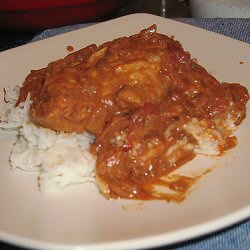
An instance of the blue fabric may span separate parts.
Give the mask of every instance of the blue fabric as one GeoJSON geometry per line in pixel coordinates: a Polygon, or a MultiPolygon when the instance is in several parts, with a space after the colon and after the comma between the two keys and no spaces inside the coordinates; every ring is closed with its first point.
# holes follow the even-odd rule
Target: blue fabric
{"type": "Polygon", "coordinates": [[[189,24],[198,27],[225,35],[235,39],[250,43],[250,19],[238,18],[239,19],[233,18],[176,18],[175,20],[189,24]]]}
{"type": "Polygon", "coordinates": [[[250,220],[246,220],[248,221],[243,222],[232,227],[213,234],[204,236],[197,239],[182,243],[177,245],[166,247],[158,248],[158,250],[215,250],[250,250],[250,220]]]}
{"type": "MultiPolygon", "coordinates": [[[[201,237],[196,239],[181,243],[177,245],[159,247],[154,250],[162,250],[229,250],[250,250],[250,219],[245,221],[222,231],[201,237]]],[[[199,27],[225,35],[245,42],[250,43],[250,19],[236,19],[228,18],[230,19],[217,18],[211,19],[203,18],[199,19],[189,18],[175,18],[175,20],[199,27]]],[[[33,41],[41,40],[42,39],[60,34],[85,27],[92,24],[78,24],[76,25],[68,26],[55,29],[50,29],[43,32],[34,37],[33,41]]],[[[24,248],[19,248],[0,242],[0,250],[20,250],[24,248]]]]}
{"type": "Polygon", "coordinates": [[[86,24],[78,24],[66,26],[57,28],[44,30],[44,31],[40,33],[35,36],[34,37],[31,41],[32,42],[33,42],[47,38],[57,35],[69,32],[75,30],[87,27],[92,25],[96,23],[88,23],[86,24]]]}

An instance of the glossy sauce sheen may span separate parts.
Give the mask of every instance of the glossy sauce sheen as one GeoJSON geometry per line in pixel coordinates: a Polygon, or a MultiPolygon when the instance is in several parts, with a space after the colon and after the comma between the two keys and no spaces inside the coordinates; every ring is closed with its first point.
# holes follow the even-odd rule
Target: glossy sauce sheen
{"type": "MultiPolygon", "coordinates": [[[[96,140],[90,151],[97,155],[96,175],[98,184],[102,193],[108,198],[151,199],[162,199],[171,200],[168,194],[163,192],[159,194],[155,187],[162,184],[164,178],[181,166],[195,157],[195,149],[198,140],[185,126],[191,122],[195,121],[205,124],[203,129],[218,129],[221,133],[219,149],[222,152],[236,145],[236,138],[231,136],[231,131],[227,130],[223,121],[229,117],[236,125],[240,124],[246,114],[246,104],[249,98],[247,89],[239,84],[220,83],[184,51],[180,43],[172,38],[156,33],[156,26],[154,25],[130,37],[119,38],[103,44],[99,47],[94,44],[73,53],[64,58],[49,64],[47,68],[33,71],[27,77],[20,92],[18,103],[24,100],[30,91],[32,102],[30,116],[34,123],[57,131],[74,132],[82,132],[86,130],[96,136],[96,140]]],[[[169,186],[181,193],[187,192],[187,180],[185,176],[169,186]]]]}

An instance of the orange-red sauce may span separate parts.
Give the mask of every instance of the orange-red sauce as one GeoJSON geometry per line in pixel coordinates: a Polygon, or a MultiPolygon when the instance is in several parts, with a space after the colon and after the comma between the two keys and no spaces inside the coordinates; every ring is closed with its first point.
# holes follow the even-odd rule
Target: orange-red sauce
{"type": "Polygon", "coordinates": [[[70,45],[68,45],[66,49],[67,49],[68,52],[73,52],[74,51],[74,47],[70,45]]]}

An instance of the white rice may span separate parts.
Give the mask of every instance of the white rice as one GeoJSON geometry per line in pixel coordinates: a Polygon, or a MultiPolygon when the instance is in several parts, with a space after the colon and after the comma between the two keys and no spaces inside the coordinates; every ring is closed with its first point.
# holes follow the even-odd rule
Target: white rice
{"type": "Polygon", "coordinates": [[[217,156],[221,154],[220,149],[219,149],[226,141],[225,139],[230,135],[236,130],[236,126],[233,119],[230,118],[230,114],[228,114],[227,118],[223,120],[218,118],[213,120],[216,126],[213,128],[210,127],[206,120],[199,120],[196,118],[192,118],[188,123],[184,125],[184,129],[190,133],[197,141],[197,145],[195,146],[194,151],[196,154],[200,154],[210,156],[217,156]]]}
{"type": "Polygon", "coordinates": [[[55,131],[37,126],[30,122],[28,114],[31,102],[29,96],[24,103],[20,103],[16,108],[15,104],[18,97],[18,89],[5,88],[5,101],[10,105],[5,115],[1,118],[0,127],[6,130],[10,130],[17,133],[17,138],[10,155],[10,164],[12,169],[14,170],[18,168],[24,171],[38,172],[38,184],[41,192],[55,192],[70,184],[83,183],[91,181],[95,182],[95,169],[96,157],[89,153],[89,148],[94,139],[93,136],[86,132],[80,134],[74,133],[55,132],[55,131]]]}

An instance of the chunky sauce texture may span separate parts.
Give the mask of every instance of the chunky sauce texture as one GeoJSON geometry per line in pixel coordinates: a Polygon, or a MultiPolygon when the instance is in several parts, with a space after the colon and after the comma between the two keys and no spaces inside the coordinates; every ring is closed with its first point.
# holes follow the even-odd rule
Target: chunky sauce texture
{"type": "MultiPolygon", "coordinates": [[[[225,121],[230,120],[235,126],[240,124],[246,115],[246,104],[249,98],[248,89],[237,83],[220,83],[192,58],[188,52],[184,51],[179,42],[165,35],[156,33],[156,26],[154,25],[131,37],[122,37],[98,46],[92,45],[70,54],[66,58],[50,63],[46,68],[32,71],[27,77],[20,92],[18,103],[24,101],[30,92],[32,102],[30,113],[30,118],[34,123],[57,131],[72,132],[82,132],[86,130],[96,136],[96,140],[91,149],[92,153],[97,155],[96,175],[101,192],[108,198],[153,199],[169,199],[169,197],[155,190],[156,185],[162,185],[164,177],[195,157],[200,134],[191,132],[193,126],[197,126],[219,142],[217,148],[221,153],[235,146],[237,141],[225,121]]],[[[187,190],[187,179],[183,177],[173,184],[168,186],[180,192],[187,190]]]]}

